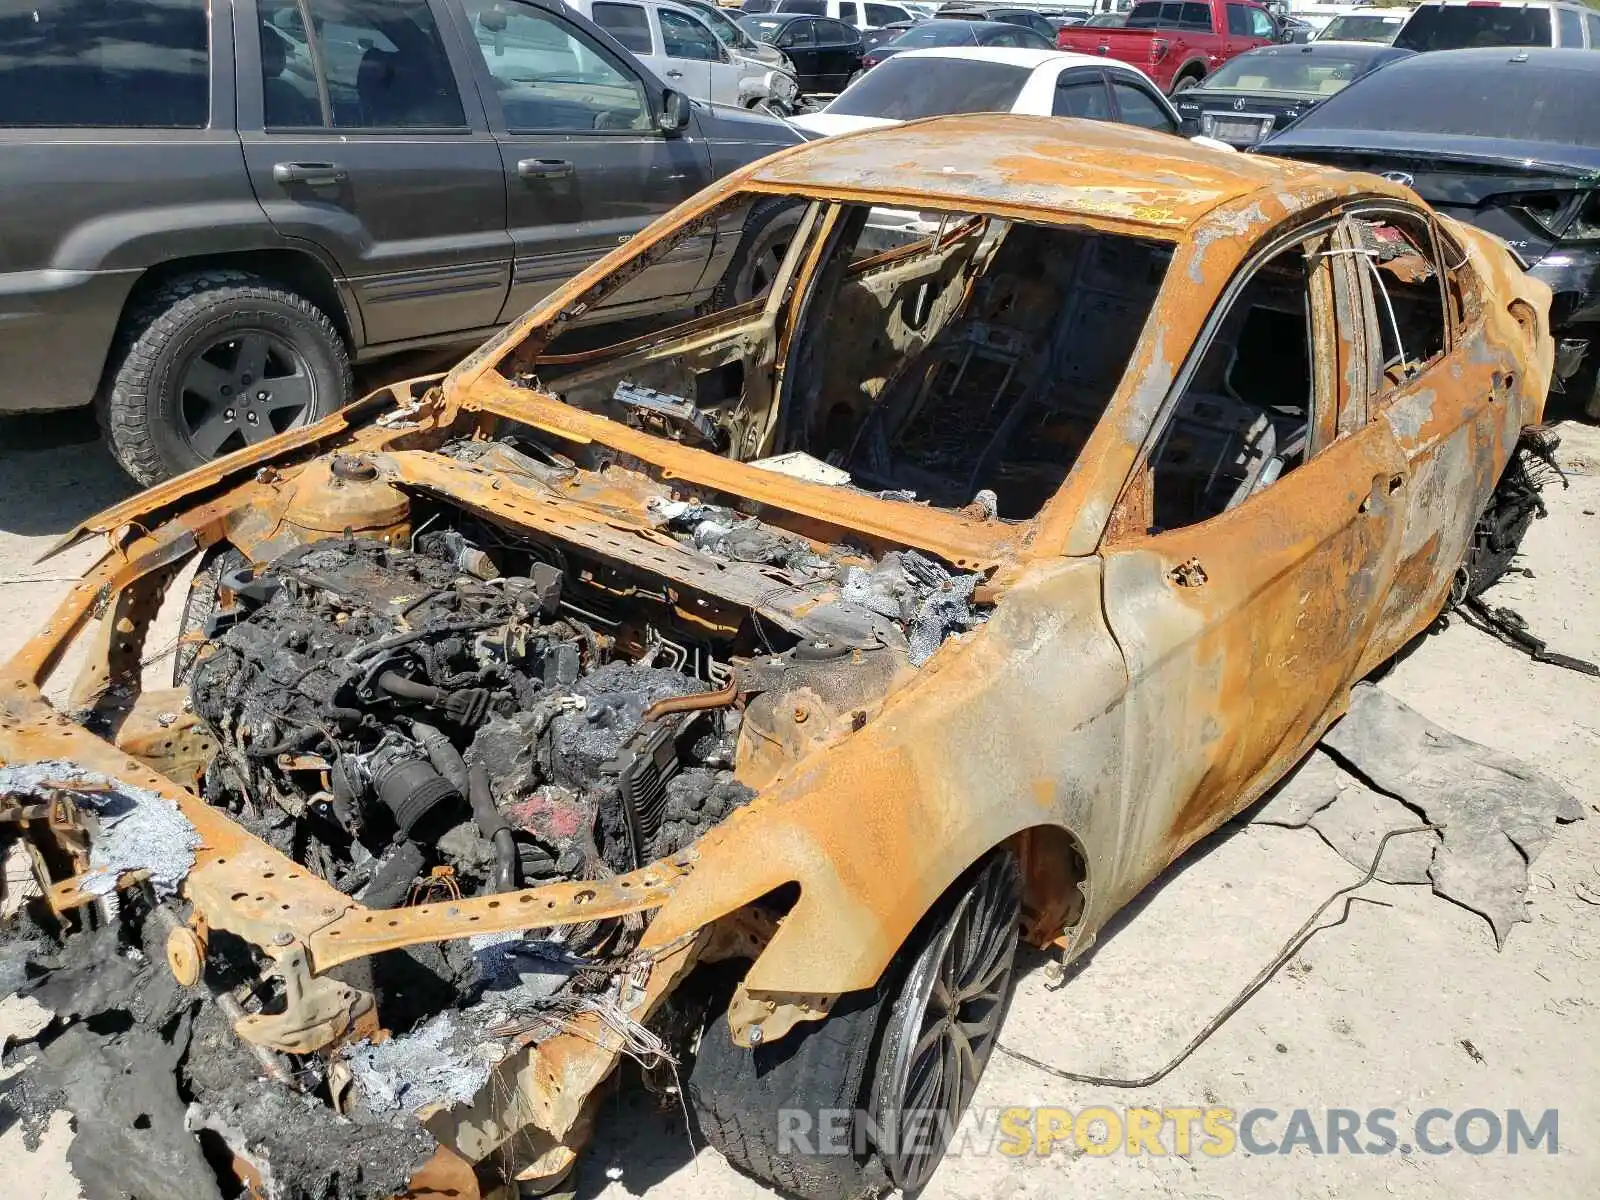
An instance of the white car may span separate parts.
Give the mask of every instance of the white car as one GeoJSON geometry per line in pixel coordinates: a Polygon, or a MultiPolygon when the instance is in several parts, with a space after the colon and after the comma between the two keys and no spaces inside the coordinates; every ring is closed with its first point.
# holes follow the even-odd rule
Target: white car
{"type": "MultiPolygon", "coordinates": [[[[820,112],[788,119],[811,140],[929,117],[966,113],[1003,112],[1112,121],[1179,135],[1181,119],[1157,86],[1137,68],[1110,59],[1069,52],[997,47],[942,47],[898,52],[860,76],[820,112]]],[[[871,251],[887,250],[927,236],[943,218],[938,214],[874,207],[859,245],[871,251]]],[[[1205,136],[1189,140],[1231,154],[1234,148],[1205,136]]]]}
{"type": "Polygon", "coordinates": [[[567,0],[568,6],[598,24],[672,88],[707,102],[746,108],[770,105],[784,112],[791,111],[799,94],[794,77],[765,63],[734,54],[721,42],[704,19],[691,8],[664,0],[567,0]]]}
{"type": "Polygon", "coordinates": [[[822,137],[933,116],[983,112],[1004,112],[1108,120],[1177,134],[1182,121],[1154,83],[1136,68],[1107,58],[1062,51],[995,47],[940,47],[897,52],[860,76],[820,112],[792,118],[790,122],[810,137],[822,137]]]}
{"type": "Polygon", "coordinates": [[[1315,41],[1352,41],[1370,43],[1392,44],[1409,16],[1410,9],[1387,9],[1365,8],[1338,14],[1316,34],[1315,41]]]}

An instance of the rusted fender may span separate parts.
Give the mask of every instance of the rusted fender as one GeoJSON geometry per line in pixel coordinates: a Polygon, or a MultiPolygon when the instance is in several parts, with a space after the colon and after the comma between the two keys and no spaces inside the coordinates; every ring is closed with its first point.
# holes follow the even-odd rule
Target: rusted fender
{"type": "Polygon", "coordinates": [[[945,646],[873,722],[842,743],[809,757],[696,845],[702,859],[653,921],[644,947],[665,945],[786,883],[799,883],[799,898],[745,980],[749,990],[831,995],[872,986],[921,918],[970,865],[1021,831],[1045,825],[1066,829],[1081,843],[1088,864],[1089,928],[1111,911],[1111,897],[1095,895],[1095,874],[1115,861],[1121,824],[1122,696],[1126,681],[1122,659],[1101,617],[1099,561],[1090,557],[1043,566],[1006,595],[985,627],[945,646]]]}
{"type": "Polygon", "coordinates": [[[1516,300],[1526,304],[1536,318],[1535,328],[1524,327],[1521,342],[1526,348],[1520,359],[1521,378],[1518,390],[1523,408],[1521,426],[1537,424],[1543,420],[1545,403],[1554,377],[1555,342],[1551,335],[1549,316],[1553,295],[1549,286],[1522,270],[1499,239],[1481,229],[1441,215],[1438,222],[1468,253],[1470,265],[1483,282],[1481,293],[1490,304],[1498,300],[1502,308],[1486,315],[1492,327],[1499,327],[1508,345],[1519,344],[1514,326],[1521,324],[1513,307],[1516,300]]]}

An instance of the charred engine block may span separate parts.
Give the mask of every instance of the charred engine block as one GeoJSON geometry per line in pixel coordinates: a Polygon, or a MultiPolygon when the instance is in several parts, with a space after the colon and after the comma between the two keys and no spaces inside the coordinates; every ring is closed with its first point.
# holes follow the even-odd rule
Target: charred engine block
{"type": "Polygon", "coordinates": [[[552,879],[601,878],[679,849],[751,795],[730,772],[737,717],[708,682],[679,671],[613,657],[614,639],[563,606],[563,573],[551,563],[527,559],[520,574],[502,575],[496,561],[453,530],[420,534],[412,551],[361,538],[325,541],[292,550],[258,572],[240,571],[223,580],[222,595],[233,602],[208,621],[208,643],[190,677],[194,708],[216,732],[222,749],[206,777],[205,793],[295,858],[372,907],[394,906],[427,889],[479,894],[552,879]]]}

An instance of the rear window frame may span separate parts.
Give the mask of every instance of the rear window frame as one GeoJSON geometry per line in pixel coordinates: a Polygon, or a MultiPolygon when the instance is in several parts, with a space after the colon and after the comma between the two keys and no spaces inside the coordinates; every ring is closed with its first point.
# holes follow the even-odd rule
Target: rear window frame
{"type": "Polygon", "coordinates": [[[910,60],[894,54],[865,75],[823,111],[828,115],[877,117],[895,120],[916,120],[928,117],[980,112],[1010,112],[1033,74],[1032,68],[986,60],[934,57],[910,60]],[[917,84],[937,95],[971,94],[965,77],[989,75],[991,85],[998,87],[1001,81],[1016,85],[1005,108],[938,108],[933,111],[856,111],[854,106],[838,107],[853,91],[858,97],[885,92],[908,99],[921,98],[917,84]]]}
{"type": "MultiPolygon", "coordinates": [[[[59,119],[73,116],[67,104],[53,114],[41,111],[38,119],[16,120],[8,113],[0,116],[0,130],[68,129],[105,131],[113,134],[136,135],[143,131],[190,133],[212,130],[218,113],[228,112],[233,58],[229,41],[230,21],[217,33],[209,0],[119,0],[115,7],[126,11],[129,18],[141,18],[160,8],[181,9],[183,19],[198,19],[197,28],[202,47],[157,47],[175,54],[199,56],[186,73],[195,91],[182,103],[199,103],[195,112],[180,119],[123,121],[105,118],[129,114],[135,107],[130,96],[148,96],[148,92],[128,82],[118,84],[104,66],[97,71],[106,94],[101,112],[81,114],[97,119],[59,119]],[[227,95],[220,95],[222,73],[228,73],[227,95]]],[[[52,19],[61,21],[61,28],[74,28],[84,6],[81,0],[55,0],[54,4],[35,4],[31,9],[0,20],[0,30],[13,21],[39,24],[39,10],[55,8],[52,19]]],[[[92,78],[87,71],[80,72],[80,87],[58,89],[72,94],[71,102],[83,103],[81,81],[92,78]]],[[[131,38],[115,42],[117,46],[152,48],[153,43],[131,38]]],[[[106,47],[84,44],[74,51],[80,56],[106,47]]],[[[144,27],[145,21],[131,19],[126,22],[135,30],[144,27]]],[[[24,62],[17,71],[41,70],[24,62]]],[[[3,69],[0,69],[0,95],[4,95],[3,69]]],[[[47,44],[36,53],[49,53],[54,49],[47,44]]]]}
{"type": "Polygon", "coordinates": [[[1422,53],[1443,50],[1492,47],[1522,49],[1549,48],[1556,46],[1555,33],[1558,23],[1551,12],[1556,6],[1547,4],[1493,5],[1423,3],[1412,13],[1391,44],[1397,47],[1422,53]],[[1414,29],[1433,23],[1448,20],[1459,24],[1475,18],[1481,19],[1519,15],[1527,18],[1534,27],[1543,22],[1543,41],[1509,41],[1480,44],[1467,41],[1419,44],[1407,39],[1414,29]]]}
{"type": "Polygon", "coordinates": [[[1600,71],[1525,71],[1523,63],[1492,70],[1456,65],[1453,77],[1447,81],[1434,76],[1433,55],[1422,54],[1368,73],[1361,87],[1342,89],[1306,112],[1295,124],[1294,131],[1343,130],[1449,137],[1469,137],[1600,149],[1600,128],[1582,119],[1582,114],[1600,111],[1600,71]],[[1533,116],[1545,113],[1572,113],[1568,131],[1534,128],[1533,116]],[[1590,88],[1593,107],[1567,99],[1580,78],[1590,88]],[[1593,128],[1589,141],[1575,140],[1573,133],[1593,128]],[[1438,97],[1436,107],[1418,103],[1418,97],[1438,97]]]}

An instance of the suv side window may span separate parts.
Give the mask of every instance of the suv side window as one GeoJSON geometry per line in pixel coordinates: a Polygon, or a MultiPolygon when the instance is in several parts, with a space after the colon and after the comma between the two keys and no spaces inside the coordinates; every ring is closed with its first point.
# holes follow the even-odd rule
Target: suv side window
{"type": "Polygon", "coordinates": [[[1183,3],[1179,24],[1182,29],[1211,32],[1213,24],[1212,8],[1209,4],[1190,0],[1183,3]]]}
{"type": "Polygon", "coordinates": [[[259,9],[265,122],[268,129],[316,126],[368,129],[464,128],[466,123],[462,105],[432,12],[424,0],[395,3],[384,0],[308,0],[314,28],[307,32],[298,5],[281,0],[264,0],[259,9]],[[324,85],[329,109],[324,120],[317,83],[324,85]]]}
{"type": "Polygon", "coordinates": [[[904,10],[888,5],[868,2],[865,6],[866,20],[869,27],[880,28],[887,26],[893,23],[910,19],[904,10]]]}
{"type": "Polygon", "coordinates": [[[707,27],[693,18],[661,7],[658,11],[666,57],[717,62],[723,60],[720,45],[707,27]]]}
{"type": "Polygon", "coordinates": [[[1244,37],[1254,36],[1251,18],[1251,10],[1244,5],[1231,3],[1226,6],[1229,35],[1244,37]]]}
{"type": "Polygon", "coordinates": [[[7,4],[0,11],[0,127],[205,128],[209,117],[209,28],[206,0],[100,0],[94,4],[74,0],[30,0],[25,4],[7,4]]]}
{"type": "Polygon", "coordinates": [[[1560,45],[1569,48],[1582,48],[1584,44],[1582,16],[1574,10],[1565,8],[1557,9],[1559,22],[1560,45]]]}
{"type": "Polygon", "coordinates": [[[465,0],[464,8],[475,35],[475,43],[486,64],[509,129],[514,132],[561,131],[637,131],[651,128],[652,116],[642,82],[579,29],[543,9],[509,0],[465,0]]]}
{"type": "Polygon", "coordinates": [[[653,53],[652,38],[648,16],[642,5],[610,2],[597,2],[592,5],[592,18],[596,24],[607,31],[625,48],[636,54],[649,55],[653,53]]]}
{"type": "Polygon", "coordinates": [[[1143,88],[1125,81],[1113,78],[1112,84],[1122,124],[1169,133],[1176,133],[1176,127],[1170,116],[1143,88]]]}
{"type": "Polygon", "coordinates": [[[1251,32],[1254,37],[1266,39],[1271,39],[1275,37],[1275,30],[1271,18],[1265,10],[1257,8],[1248,9],[1252,28],[1251,32]]]}
{"type": "Polygon", "coordinates": [[[1587,13],[1585,17],[1589,39],[1588,48],[1600,51],[1600,15],[1593,13],[1587,13]]]}

